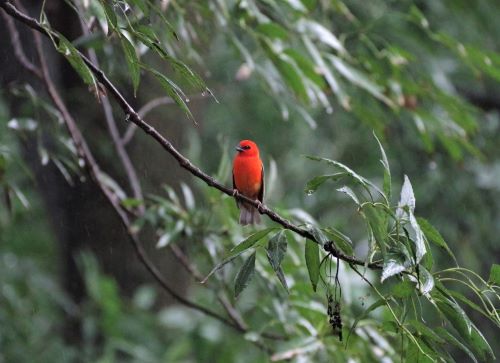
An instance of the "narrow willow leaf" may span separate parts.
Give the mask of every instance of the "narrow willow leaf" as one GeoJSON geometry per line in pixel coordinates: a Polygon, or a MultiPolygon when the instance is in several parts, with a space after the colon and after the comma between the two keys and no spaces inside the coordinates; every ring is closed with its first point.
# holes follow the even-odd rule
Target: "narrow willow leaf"
{"type": "Polygon", "coordinates": [[[384,215],[385,212],[381,210],[376,208],[373,204],[365,204],[362,209],[363,212],[368,221],[376,242],[385,260],[386,252],[387,228],[387,220],[384,215]]]}
{"type": "Polygon", "coordinates": [[[321,75],[323,76],[332,92],[335,94],[339,102],[344,108],[349,109],[349,97],[340,85],[330,68],[326,63],[322,55],[319,50],[309,37],[303,35],[302,39],[306,48],[311,56],[315,63],[315,68],[321,70],[321,75]]]}
{"type": "Polygon", "coordinates": [[[406,174],[404,177],[404,182],[401,191],[400,200],[398,204],[398,208],[396,214],[397,218],[402,218],[406,209],[413,213],[415,209],[415,199],[412,186],[409,179],[406,174]]]}
{"type": "Polygon", "coordinates": [[[269,241],[267,249],[267,255],[270,263],[273,269],[277,271],[281,265],[281,263],[286,253],[288,243],[286,235],[283,230],[272,237],[269,241]]]}
{"type": "Polygon", "coordinates": [[[288,294],[289,292],[289,291],[285,276],[284,277],[284,273],[281,267],[281,266],[278,268],[279,269],[275,271],[278,278],[280,282],[287,292],[288,294]]]}
{"type": "Polygon", "coordinates": [[[401,251],[395,252],[397,251],[389,252],[384,260],[384,263],[381,278],[381,283],[388,278],[397,274],[407,269],[411,264],[411,263],[405,254],[401,251]]]}
{"type": "Polygon", "coordinates": [[[59,33],[59,41],[57,46],[57,50],[64,56],[86,84],[92,86],[97,87],[96,81],[94,76],[92,72],[85,63],[78,53],[75,47],[63,36],[59,33]]]}
{"type": "Polygon", "coordinates": [[[303,81],[304,78],[302,73],[293,59],[285,54],[283,54],[272,58],[276,67],[283,79],[286,84],[290,87],[300,100],[307,102],[309,98],[306,86],[303,81]]]}
{"type": "Polygon", "coordinates": [[[416,331],[418,335],[422,335],[439,344],[444,344],[445,340],[441,337],[432,329],[428,327],[428,326],[417,320],[408,320],[408,324],[413,327],[416,331]]]}
{"type": "Polygon", "coordinates": [[[347,186],[343,186],[343,187],[337,189],[337,191],[338,191],[345,194],[351,198],[355,203],[355,204],[359,206],[360,204],[359,200],[355,193],[351,188],[347,186]]]}
{"type": "Polygon", "coordinates": [[[304,75],[317,85],[322,90],[326,85],[326,83],[320,72],[316,69],[315,64],[312,62],[300,52],[297,50],[292,48],[288,48],[283,52],[292,58],[300,68],[304,75]]]}
{"type": "Polygon", "coordinates": [[[112,0],[100,0],[100,2],[103,8],[106,18],[108,25],[108,36],[114,31],[117,29],[118,21],[112,5],[112,0]]]}
{"type": "Polygon", "coordinates": [[[317,176],[308,181],[304,190],[306,194],[310,195],[317,191],[317,190],[322,184],[328,180],[336,181],[340,179],[346,175],[346,173],[337,173],[333,174],[329,174],[325,175],[317,176]]]}
{"type": "Polygon", "coordinates": [[[311,160],[318,161],[323,161],[339,169],[344,172],[356,182],[362,186],[366,189],[370,194],[369,187],[376,191],[382,196],[385,197],[384,193],[374,184],[372,182],[358,174],[351,169],[345,165],[337,161],[330,159],[316,156],[306,155],[305,157],[311,160]]]}
{"type": "Polygon", "coordinates": [[[174,82],[164,75],[157,71],[151,68],[147,67],[146,69],[151,72],[155,76],[162,86],[167,93],[174,101],[185,113],[190,119],[194,121],[194,117],[191,112],[186,103],[187,98],[183,91],[174,82]]]}
{"type": "Polygon", "coordinates": [[[369,93],[376,98],[383,102],[387,105],[391,107],[395,107],[394,102],[386,96],[384,92],[384,88],[379,85],[372,80],[365,74],[359,70],[351,66],[345,62],[340,58],[333,55],[329,55],[328,58],[330,59],[331,63],[336,70],[349,81],[353,84],[363,89],[369,93]]]}
{"type": "Polygon", "coordinates": [[[368,317],[369,313],[386,304],[386,303],[385,299],[381,298],[380,298],[368,307],[363,313],[358,315],[350,329],[350,330],[348,335],[346,345],[348,341],[350,336],[356,327],[359,322],[360,321],[368,317]]]}
{"type": "Polygon", "coordinates": [[[246,260],[237,274],[235,280],[234,289],[234,293],[236,299],[241,293],[248,285],[252,278],[255,272],[255,262],[256,252],[254,251],[246,260]]]}
{"type": "Polygon", "coordinates": [[[288,31],[280,25],[277,23],[273,22],[269,22],[267,23],[263,23],[258,25],[255,29],[257,32],[265,35],[273,39],[281,39],[283,40],[288,38],[288,31]]]}
{"type": "Polygon", "coordinates": [[[323,43],[336,50],[340,53],[345,53],[345,49],[342,44],[336,36],[328,29],[321,24],[313,20],[309,20],[305,18],[303,18],[298,21],[296,25],[298,31],[305,34],[315,38],[323,43]]]}
{"type": "Polygon", "coordinates": [[[315,241],[321,245],[322,246],[329,241],[329,240],[321,230],[315,226],[311,224],[307,223],[305,227],[314,237],[315,241]]]}
{"type": "Polygon", "coordinates": [[[189,210],[192,210],[196,207],[194,195],[191,189],[188,185],[183,182],[180,183],[180,184],[184,199],[186,208],[189,210]]]}
{"type": "Polygon", "coordinates": [[[409,215],[410,223],[415,234],[414,239],[411,240],[415,243],[416,253],[416,263],[420,262],[427,251],[424,239],[424,235],[414,215],[413,216],[413,212],[409,212],[409,215]]]}
{"type": "Polygon", "coordinates": [[[486,340],[479,330],[475,326],[460,306],[455,301],[448,298],[435,290],[433,291],[432,296],[437,307],[450,322],[471,351],[478,357],[480,361],[490,361],[494,360],[494,353],[486,340]]]}
{"type": "Polygon", "coordinates": [[[434,279],[431,273],[425,268],[421,265],[419,267],[419,278],[420,292],[424,295],[429,293],[434,287],[434,279]]]}
{"type": "Polygon", "coordinates": [[[316,292],[318,280],[319,280],[320,268],[320,264],[319,245],[316,243],[306,238],[305,247],[305,257],[306,265],[308,270],[309,276],[313,290],[316,292]]]}
{"type": "Polygon", "coordinates": [[[438,327],[434,329],[438,335],[442,337],[444,339],[449,343],[460,349],[466,353],[472,360],[473,362],[478,363],[478,362],[474,354],[461,342],[454,336],[445,329],[441,327],[438,327]]]}
{"type": "Polygon", "coordinates": [[[497,264],[493,264],[491,267],[490,274],[488,281],[490,283],[494,285],[500,286],[500,265],[497,264]]]}
{"type": "Polygon", "coordinates": [[[135,4],[143,13],[146,18],[149,17],[149,12],[150,12],[147,0],[131,0],[131,2],[135,4]]]}
{"type": "Polygon", "coordinates": [[[391,173],[388,160],[384,149],[380,141],[374,132],[373,134],[379,146],[382,158],[381,160],[380,160],[384,168],[384,173],[383,190],[386,195],[388,201],[392,200],[391,199],[391,194],[392,192],[391,187],[392,183],[391,178],[391,173]]]}
{"type": "Polygon", "coordinates": [[[437,229],[434,228],[426,219],[419,217],[417,221],[419,225],[427,239],[443,249],[456,261],[456,259],[453,253],[437,229]]]}
{"type": "Polygon", "coordinates": [[[127,64],[130,74],[132,81],[134,92],[135,97],[139,85],[140,79],[140,66],[138,58],[134,47],[130,41],[124,36],[120,36],[122,47],[124,51],[127,64]]]}
{"type": "Polygon", "coordinates": [[[217,271],[225,265],[230,262],[242,253],[250,248],[256,244],[260,240],[272,231],[278,228],[267,228],[254,233],[248,237],[239,244],[230,250],[224,257],[222,261],[217,264],[201,282],[201,283],[205,283],[211,275],[217,271]]]}

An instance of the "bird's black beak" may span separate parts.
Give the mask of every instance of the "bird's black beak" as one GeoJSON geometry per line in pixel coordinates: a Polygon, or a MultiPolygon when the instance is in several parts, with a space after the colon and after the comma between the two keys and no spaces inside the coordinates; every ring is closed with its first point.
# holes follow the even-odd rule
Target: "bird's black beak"
{"type": "Polygon", "coordinates": [[[237,145],[239,146],[236,146],[236,150],[239,152],[245,151],[244,150],[241,146],[237,145]]]}

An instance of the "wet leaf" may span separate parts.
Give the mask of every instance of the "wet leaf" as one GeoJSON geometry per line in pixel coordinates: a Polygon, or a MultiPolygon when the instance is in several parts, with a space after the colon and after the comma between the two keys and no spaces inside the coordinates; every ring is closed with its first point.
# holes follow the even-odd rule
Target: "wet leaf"
{"type": "Polygon", "coordinates": [[[336,173],[334,174],[330,174],[317,176],[308,181],[304,190],[306,194],[310,195],[316,192],[319,187],[325,182],[328,180],[336,181],[340,179],[346,175],[346,173],[336,173]]]}
{"type": "Polygon", "coordinates": [[[272,237],[269,241],[267,249],[267,255],[270,263],[273,269],[277,271],[281,265],[281,263],[286,253],[288,243],[285,232],[282,230],[272,237]]]}
{"type": "Polygon", "coordinates": [[[225,265],[230,262],[242,253],[250,248],[256,244],[260,240],[272,231],[278,228],[268,228],[256,232],[251,235],[244,240],[239,244],[233,248],[230,252],[225,255],[222,261],[217,264],[201,282],[201,283],[205,283],[211,275],[217,271],[225,265]]]}
{"type": "Polygon", "coordinates": [[[306,264],[308,271],[309,276],[313,290],[316,292],[318,280],[319,280],[320,268],[320,264],[319,245],[316,243],[306,238],[305,245],[305,258],[306,264]]]}
{"type": "Polygon", "coordinates": [[[236,299],[241,293],[248,285],[252,279],[254,275],[255,271],[255,262],[256,252],[253,252],[246,260],[237,274],[235,280],[234,289],[234,293],[236,299]]]}

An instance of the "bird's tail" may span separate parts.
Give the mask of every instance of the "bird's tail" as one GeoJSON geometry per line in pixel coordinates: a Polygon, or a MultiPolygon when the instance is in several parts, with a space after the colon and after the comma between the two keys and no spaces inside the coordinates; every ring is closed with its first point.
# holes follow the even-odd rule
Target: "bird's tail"
{"type": "Polygon", "coordinates": [[[256,224],[260,223],[260,217],[259,212],[256,208],[251,205],[241,204],[240,207],[240,214],[239,223],[242,225],[256,224]]]}

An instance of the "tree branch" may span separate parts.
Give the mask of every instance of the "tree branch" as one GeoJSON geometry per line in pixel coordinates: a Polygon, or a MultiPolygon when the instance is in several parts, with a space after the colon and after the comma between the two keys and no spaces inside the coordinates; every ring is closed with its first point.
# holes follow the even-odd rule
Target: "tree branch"
{"type": "MultiPolygon", "coordinates": [[[[95,76],[104,86],[122,109],[126,116],[126,121],[132,122],[153,138],[169,153],[177,160],[180,166],[210,186],[228,195],[252,205],[259,209],[259,213],[267,215],[272,220],[285,228],[294,232],[321,245],[323,244],[309,231],[299,227],[282,217],[268,207],[261,204],[257,201],[237,193],[232,189],[225,186],[203,171],[193,164],[173,146],[171,142],[165,138],[154,128],[142,119],[115,86],[100,69],[83,54],[79,51],[79,55],[90,69],[91,69],[95,76]]],[[[37,21],[33,18],[26,15],[21,12],[7,0],[0,0],[0,7],[10,15],[30,27],[47,36],[58,39],[57,33],[47,30],[37,21]]],[[[333,256],[354,265],[365,266],[365,261],[356,258],[345,254],[339,250],[331,243],[328,247],[328,252],[333,256]]],[[[379,264],[373,263],[369,263],[367,267],[374,269],[379,269],[383,267],[379,264]]]]}

